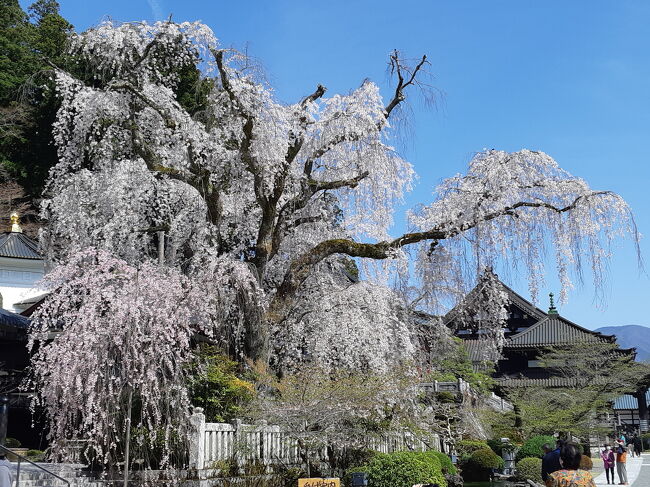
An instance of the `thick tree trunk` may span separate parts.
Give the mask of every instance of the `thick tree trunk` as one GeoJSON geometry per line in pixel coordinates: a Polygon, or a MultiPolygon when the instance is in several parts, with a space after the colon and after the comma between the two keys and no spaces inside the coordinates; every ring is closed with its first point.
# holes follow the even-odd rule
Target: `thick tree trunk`
{"type": "Polygon", "coordinates": [[[638,401],[639,410],[638,408],[639,419],[642,421],[644,420],[648,422],[649,416],[648,406],[646,398],[646,394],[648,390],[648,387],[641,387],[635,394],[638,401]]]}

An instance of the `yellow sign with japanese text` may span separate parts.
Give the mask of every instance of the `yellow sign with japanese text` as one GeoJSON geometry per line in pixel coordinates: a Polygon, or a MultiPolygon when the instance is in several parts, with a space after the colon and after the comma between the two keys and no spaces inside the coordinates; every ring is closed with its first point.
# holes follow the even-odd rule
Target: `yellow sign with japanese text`
{"type": "Polygon", "coordinates": [[[327,479],[319,478],[304,478],[302,479],[298,479],[298,487],[340,487],[340,478],[325,478],[327,479]]]}

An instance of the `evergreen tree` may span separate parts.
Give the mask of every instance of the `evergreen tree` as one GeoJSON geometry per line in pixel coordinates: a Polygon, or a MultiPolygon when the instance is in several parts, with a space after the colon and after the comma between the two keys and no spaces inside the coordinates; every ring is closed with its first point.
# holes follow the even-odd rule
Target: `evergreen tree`
{"type": "Polygon", "coordinates": [[[53,94],[51,79],[43,72],[50,68],[49,64],[65,64],[67,39],[72,30],[72,25],[60,15],[58,2],[51,0],[40,0],[29,7],[29,15],[20,8],[17,0],[0,0],[0,110],[3,120],[0,130],[0,158],[4,179],[16,179],[31,197],[39,197],[50,167],[56,163],[56,150],[52,141],[51,127],[55,119],[58,103],[53,94]]]}

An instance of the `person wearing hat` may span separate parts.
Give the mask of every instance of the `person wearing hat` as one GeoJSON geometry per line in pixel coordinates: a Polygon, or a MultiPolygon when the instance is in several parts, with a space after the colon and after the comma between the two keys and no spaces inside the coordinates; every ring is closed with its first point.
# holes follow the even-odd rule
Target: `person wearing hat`
{"type": "Polygon", "coordinates": [[[616,463],[617,471],[619,479],[619,485],[628,485],[628,481],[626,468],[627,452],[626,446],[624,440],[618,440],[616,450],[616,463]]]}

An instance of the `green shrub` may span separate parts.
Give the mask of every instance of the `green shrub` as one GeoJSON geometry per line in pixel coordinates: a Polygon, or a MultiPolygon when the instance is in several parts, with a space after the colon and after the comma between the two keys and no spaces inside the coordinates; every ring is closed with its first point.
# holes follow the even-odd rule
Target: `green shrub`
{"type": "Polygon", "coordinates": [[[593,467],[593,463],[592,459],[588,456],[583,454],[581,457],[580,465],[580,469],[587,470],[591,470],[593,467]]]}
{"type": "Polygon", "coordinates": [[[539,436],[534,436],[527,440],[517,453],[516,460],[518,461],[524,458],[536,457],[537,458],[542,458],[544,454],[542,447],[544,444],[548,443],[554,448],[557,441],[555,437],[551,436],[537,435],[539,436]]]}
{"type": "Polygon", "coordinates": [[[194,361],[191,366],[188,387],[192,405],[203,407],[207,422],[226,422],[240,416],[243,410],[255,397],[255,389],[251,378],[239,371],[239,363],[231,360],[215,346],[202,344],[195,353],[194,361]]]}
{"type": "Polygon", "coordinates": [[[424,461],[429,461],[429,458],[434,458],[438,460],[440,464],[443,475],[445,474],[449,474],[453,475],[457,474],[457,470],[451,461],[450,457],[445,453],[432,450],[430,450],[423,452],[410,452],[416,456],[421,456],[424,461]]]}
{"type": "Polygon", "coordinates": [[[349,475],[353,472],[366,472],[368,475],[369,487],[410,487],[415,484],[422,483],[437,483],[442,487],[446,487],[446,481],[442,472],[440,461],[437,456],[428,452],[395,452],[388,454],[379,454],[366,465],[360,468],[350,469],[349,475]]]}
{"type": "Polygon", "coordinates": [[[7,437],[5,440],[5,446],[8,448],[17,448],[21,447],[21,442],[15,438],[7,437]]]}
{"type": "Polygon", "coordinates": [[[25,457],[32,461],[36,462],[40,462],[44,461],[45,457],[45,453],[43,451],[34,449],[31,449],[26,452],[25,457]]]}
{"type": "Polygon", "coordinates": [[[473,440],[461,440],[456,443],[456,449],[459,456],[470,455],[474,452],[478,450],[489,448],[489,445],[485,441],[473,440]]]}
{"type": "Polygon", "coordinates": [[[516,463],[516,479],[522,481],[531,480],[540,484],[542,483],[541,471],[542,465],[542,459],[535,457],[528,457],[520,460],[516,463]]]}
{"type": "Polygon", "coordinates": [[[452,462],[450,457],[446,454],[442,452],[434,451],[429,451],[425,453],[437,457],[441,465],[442,473],[445,474],[454,475],[458,474],[456,466],[452,462]]]}
{"type": "Polygon", "coordinates": [[[500,457],[491,449],[488,447],[474,451],[470,456],[463,459],[462,465],[462,474],[464,479],[468,481],[480,481],[489,480],[491,469],[502,469],[504,466],[504,460],[500,457]]]}

